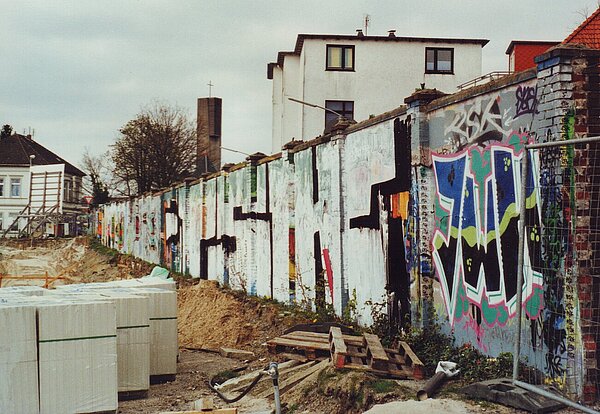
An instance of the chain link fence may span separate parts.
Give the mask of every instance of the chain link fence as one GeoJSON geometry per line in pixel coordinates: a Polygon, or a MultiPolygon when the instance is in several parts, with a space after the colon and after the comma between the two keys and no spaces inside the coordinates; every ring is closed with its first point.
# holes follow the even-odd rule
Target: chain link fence
{"type": "Polygon", "coordinates": [[[517,295],[517,319],[520,323],[516,333],[513,378],[515,384],[539,394],[545,394],[549,385],[565,398],[551,397],[587,412],[597,412],[577,403],[600,401],[598,365],[600,350],[596,350],[600,337],[600,137],[594,137],[526,145],[527,158],[523,156],[521,174],[520,211],[520,231],[519,254],[519,276],[516,292],[523,291],[523,296],[517,295]]]}

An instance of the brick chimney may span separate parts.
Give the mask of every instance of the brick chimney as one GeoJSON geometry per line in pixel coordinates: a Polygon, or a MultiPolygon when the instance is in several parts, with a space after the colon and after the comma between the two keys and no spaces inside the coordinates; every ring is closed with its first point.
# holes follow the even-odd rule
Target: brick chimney
{"type": "Polygon", "coordinates": [[[222,109],[222,99],[216,97],[198,98],[197,115],[197,176],[209,172],[215,172],[220,170],[221,166],[221,131],[222,109]]]}

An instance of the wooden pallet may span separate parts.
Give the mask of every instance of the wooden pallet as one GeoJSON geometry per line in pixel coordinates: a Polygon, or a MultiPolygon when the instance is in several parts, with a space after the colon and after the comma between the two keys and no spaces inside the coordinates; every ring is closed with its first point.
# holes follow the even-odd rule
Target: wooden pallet
{"type": "Polygon", "coordinates": [[[270,353],[275,354],[284,354],[299,355],[308,360],[319,360],[328,359],[330,354],[328,339],[326,334],[322,334],[309,332],[295,331],[267,341],[267,346],[270,353]]]}
{"type": "Polygon", "coordinates": [[[403,379],[413,378],[418,379],[424,379],[423,364],[406,343],[401,341],[398,349],[384,348],[376,335],[368,334],[361,336],[344,335],[338,327],[331,327],[329,334],[298,331],[282,335],[267,342],[269,352],[283,356],[289,359],[322,360],[330,357],[334,366],[338,368],[344,368],[366,370],[382,376],[403,379]]]}
{"type": "Polygon", "coordinates": [[[332,327],[329,335],[330,351],[333,364],[337,368],[343,368],[363,370],[387,377],[402,379],[424,379],[424,368],[422,363],[419,359],[405,342],[401,342],[398,350],[383,347],[378,337],[371,334],[364,334],[360,346],[356,341],[348,342],[337,328],[332,327]]]}

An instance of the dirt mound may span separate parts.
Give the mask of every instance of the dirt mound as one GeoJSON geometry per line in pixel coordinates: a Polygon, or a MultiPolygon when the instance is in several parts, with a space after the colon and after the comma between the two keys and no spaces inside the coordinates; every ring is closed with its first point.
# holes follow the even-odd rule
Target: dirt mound
{"type": "Polygon", "coordinates": [[[89,239],[84,237],[70,239],[36,240],[33,247],[29,247],[29,241],[8,241],[0,245],[0,275],[11,276],[4,278],[2,286],[35,284],[42,285],[46,282],[42,277],[46,275],[51,278],[61,277],[52,284],[62,284],[88,282],[97,282],[120,279],[140,277],[150,273],[154,265],[146,263],[127,255],[123,255],[113,252],[109,254],[97,252],[90,246],[89,239]]]}
{"type": "Polygon", "coordinates": [[[221,347],[228,347],[251,350],[258,354],[266,354],[266,347],[262,345],[269,339],[279,335],[288,327],[299,322],[296,318],[285,315],[274,305],[220,288],[212,281],[200,281],[200,283],[190,286],[180,286],[178,293],[178,325],[180,346],[195,348],[217,349],[221,347]]]}

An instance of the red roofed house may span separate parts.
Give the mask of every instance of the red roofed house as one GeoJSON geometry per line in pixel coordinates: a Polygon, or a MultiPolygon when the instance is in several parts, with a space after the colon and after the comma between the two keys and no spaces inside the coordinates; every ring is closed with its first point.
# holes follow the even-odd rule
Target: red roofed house
{"type": "Polygon", "coordinates": [[[534,60],[535,57],[542,54],[552,47],[557,45],[560,42],[554,41],[523,41],[513,40],[509,45],[505,53],[509,56],[509,71],[513,72],[517,72],[536,67],[534,60]]]}
{"type": "Polygon", "coordinates": [[[600,8],[599,8],[590,16],[561,43],[565,44],[580,44],[593,49],[600,49],[600,8]]]}

